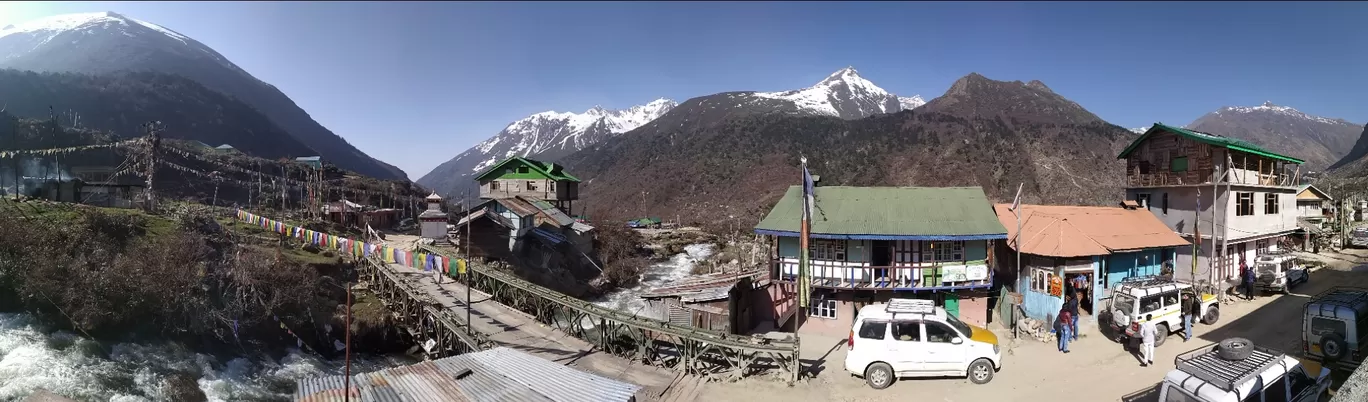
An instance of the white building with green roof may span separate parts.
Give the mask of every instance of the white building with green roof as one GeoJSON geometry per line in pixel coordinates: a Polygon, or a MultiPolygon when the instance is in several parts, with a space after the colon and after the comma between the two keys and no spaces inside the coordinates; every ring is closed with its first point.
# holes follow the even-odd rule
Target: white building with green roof
{"type": "Polygon", "coordinates": [[[1238,279],[1240,260],[1252,265],[1258,255],[1278,249],[1280,243],[1290,243],[1301,230],[1298,221],[1297,195],[1299,191],[1302,160],[1273,152],[1243,140],[1156,123],[1121,152],[1117,157],[1126,161],[1125,186],[1127,199],[1147,209],[1177,233],[1191,241],[1200,238],[1200,248],[1180,246],[1172,264],[1176,278],[1229,285],[1238,279]]]}
{"type": "MultiPolygon", "coordinates": [[[[992,241],[1006,238],[1006,232],[981,187],[876,187],[816,186],[810,240],[812,302],[800,331],[845,337],[860,306],[885,302],[891,298],[931,298],[964,321],[982,326],[988,320],[988,291],[992,284],[992,241]]],[[[773,257],[771,273],[776,326],[782,328],[794,318],[799,256],[799,241],[803,202],[802,186],[792,186],[754,230],[769,237],[773,257]]]]}
{"type": "Polygon", "coordinates": [[[538,161],[521,157],[511,157],[491,167],[478,175],[475,180],[480,184],[480,199],[504,199],[520,197],[549,201],[568,214],[571,210],[573,201],[578,199],[578,188],[580,180],[566,172],[562,165],[553,163],[538,161]]]}

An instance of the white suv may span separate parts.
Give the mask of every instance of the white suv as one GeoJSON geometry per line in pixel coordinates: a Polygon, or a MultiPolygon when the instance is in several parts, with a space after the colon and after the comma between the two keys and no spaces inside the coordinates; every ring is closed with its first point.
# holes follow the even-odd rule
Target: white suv
{"type": "Polygon", "coordinates": [[[1157,332],[1155,340],[1156,347],[1162,345],[1169,334],[1183,330],[1181,301],[1184,294],[1197,298],[1202,316],[1194,319],[1193,326],[1199,322],[1210,326],[1219,320],[1219,305],[1216,295],[1202,291],[1189,284],[1170,280],[1155,276],[1140,277],[1128,278],[1117,284],[1112,290],[1108,310],[1112,328],[1121,342],[1130,342],[1138,328],[1138,324],[1150,320],[1156,323],[1157,332]]]}
{"type": "Polygon", "coordinates": [[[1159,389],[1159,402],[1236,402],[1259,401],[1320,402],[1329,401],[1330,371],[1312,362],[1310,366],[1281,352],[1255,346],[1248,339],[1233,338],[1179,355],[1175,359],[1175,368],[1166,375],[1159,389]]]}
{"type": "Polygon", "coordinates": [[[991,381],[995,372],[1001,368],[1001,355],[996,334],[983,328],[964,323],[927,300],[905,299],[891,299],[889,303],[866,306],[859,310],[848,340],[848,351],[844,364],[847,371],[856,376],[863,377],[873,389],[885,389],[900,377],[967,377],[977,385],[991,381]]]}

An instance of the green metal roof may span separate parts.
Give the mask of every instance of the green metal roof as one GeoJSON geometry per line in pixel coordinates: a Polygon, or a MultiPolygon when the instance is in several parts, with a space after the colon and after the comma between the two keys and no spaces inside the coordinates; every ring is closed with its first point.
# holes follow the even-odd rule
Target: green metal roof
{"type": "Polygon", "coordinates": [[[539,173],[553,180],[579,182],[580,180],[565,172],[563,166],[554,163],[538,161],[520,157],[511,157],[493,166],[477,176],[476,181],[483,180],[488,176],[497,172],[510,163],[516,161],[519,163],[525,164],[539,173]]]}
{"type": "Polygon", "coordinates": [[[1152,134],[1161,131],[1168,131],[1185,137],[1194,140],[1212,145],[1299,164],[1305,163],[1303,160],[1271,152],[1251,143],[1242,140],[1165,125],[1161,123],[1155,123],[1151,128],[1133,142],[1118,155],[1118,159],[1122,159],[1127,156],[1152,134]]]}
{"type": "MultiPolygon", "coordinates": [[[[981,187],[878,187],[820,186],[815,188],[811,237],[822,238],[889,240],[965,240],[1006,238],[1006,232],[981,187]]],[[[781,236],[798,236],[802,215],[803,195],[802,186],[791,186],[769,213],[756,227],[756,233],[781,236]]]]}

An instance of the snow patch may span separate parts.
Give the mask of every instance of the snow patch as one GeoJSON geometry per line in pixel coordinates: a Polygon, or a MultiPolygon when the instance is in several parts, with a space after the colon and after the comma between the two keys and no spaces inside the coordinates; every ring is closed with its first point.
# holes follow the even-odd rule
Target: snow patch
{"type": "Polygon", "coordinates": [[[1354,124],[1340,119],[1333,119],[1317,116],[1310,115],[1288,106],[1275,105],[1271,101],[1267,101],[1260,106],[1248,107],[1238,106],[1222,108],[1216,112],[1217,114],[1228,113],[1238,113],[1242,114],[1259,113],[1265,113],[1281,115],[1296,118],[1303,119],[1325,124],[1340,124],[1358,126],[1354,124]]]}
{"type": "Polygon", "coordinates": [[[892,113],[920,106],[926,102],[918,95],[910,97],[897,97],[860,76],[853,67],[847,67],[833,73],[813,86],[801,89],[779,92],[753,92],[752,96],[767,99],[781,100],[791,102],[801,111],[822,115],[839,117],[840,113],[835,103],[843,101],[854,101],[860,115],[892,113]],[[864,110],[864,105],[874,105],[875,110],[864,110]]]}
{"type": "MultiPolygon", "coordinates": [[[[39,46],[46,43],[60,34],[85,28],[84,33],[89,34],[94,33],[94,29],[98,24],[108,29],[111,24],[129,28],[133,24],[146,28],[187,44],[190,38],[159,25],[131,18],[112,12],[97,12],[92,13],[65,14],[41,18],[8,26],[4,30],[0,30],[0,38],[11,35],[25,33],[36,35],[45,35],[44,39],[39,42],[39,46]]],[[[135,36],[127,31],[121,30],[126,36],[135,36]]]]}

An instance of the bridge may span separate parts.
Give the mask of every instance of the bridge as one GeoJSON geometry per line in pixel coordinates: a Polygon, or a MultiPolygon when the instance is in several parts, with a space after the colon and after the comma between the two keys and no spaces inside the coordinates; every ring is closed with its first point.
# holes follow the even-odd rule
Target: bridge
{"type": "MultiPolygon", "coordinates": [[[[431,357],[441,357],[500,346],[516,348],[563,364],[570,364],[612,378],[633,382],[646,387],[643,391],[662,394],[689,376],[705,379],[731,380],[764,374],[776,375],[792,383],[800,373],[797,340],[778,340],[728,334],[673,325],[666,322],[639,317],[579,300],[524,280],[497,268],[470,263],[467,277],[447,278],[398,264],[389,264],[374,258],[364,258],[358,268],[361,279],[389,306],[414,338],[422,342],[431,357]],[[467,280],[472,286],[472,300],[466,300],[467,280]],[[470,322],[465,319],[467,305],[471,307],[470,322]]],[[[420,251],[454,258],[460,254],[448,247],[420,246],[420,251]]]]}

